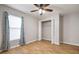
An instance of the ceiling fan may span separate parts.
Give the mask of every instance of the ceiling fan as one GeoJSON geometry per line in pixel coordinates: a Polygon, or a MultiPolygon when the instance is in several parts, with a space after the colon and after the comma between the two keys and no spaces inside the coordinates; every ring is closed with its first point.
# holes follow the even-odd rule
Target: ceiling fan
{"type": "Polygon", "coordinates": [[[51,9],[46,8],[51,4],[33,4],[39,9],[30,11],[33,12],[39,11],[39,14],[42,15],[43,15],[43,14],[45,11],[50,12],[54,11],[51,9]]]}

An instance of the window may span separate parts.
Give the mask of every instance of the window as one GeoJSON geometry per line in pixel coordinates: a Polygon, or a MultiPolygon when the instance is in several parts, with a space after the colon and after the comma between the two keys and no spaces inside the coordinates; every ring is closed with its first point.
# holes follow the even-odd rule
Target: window
{"type": "Polygon", "coordinates": [[[15,40],[20,39],[21,26],[21,21],[22,23],[21,17],[13,16],[14,15],[9,15],[9,20],[10,32],[10,40],[15,40]]]}

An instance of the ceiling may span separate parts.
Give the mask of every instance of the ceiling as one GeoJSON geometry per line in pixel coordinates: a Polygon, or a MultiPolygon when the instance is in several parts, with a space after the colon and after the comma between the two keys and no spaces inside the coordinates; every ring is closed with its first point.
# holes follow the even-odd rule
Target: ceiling
{"type": "Polygon", "coordinates": [[[46,13],[41,16],[41,14],[40,16],[38,12],[31,13],[30,11],[35,9],[39,9],[32,4],[5,4],[8,6],[12,8],[16,9],[25,13],[28,13],[40,19],[42,19],[48,17],[53,15],[51,14],[57,13],[55,12],[62,14],[68,13],[79,12],[79,4],[51,4],[47,7],[54,10],[53,12],[44,12],[46,13]]]}

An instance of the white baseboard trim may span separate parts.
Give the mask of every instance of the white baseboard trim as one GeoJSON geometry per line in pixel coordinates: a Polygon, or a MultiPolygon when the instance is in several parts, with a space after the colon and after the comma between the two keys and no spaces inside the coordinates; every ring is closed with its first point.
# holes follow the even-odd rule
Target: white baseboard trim
{"type": "Polygon", "coordinates": [[[60,44],[59,42],[53,42],[53,44],[57,45],[61,45],[60,44]]]}
{"type": "Polygon", "coordinates": [[[15,48],[20,46],[21,45],[18,45],[10,47],[10,49],[15,48]]]}
{"type": "Polygon", "coordinates": [[[37,41],[39,40],[33,40],[25,43],[28,44],[33,42],[37,41]]]}
{"type": "MultiPolygon", "coordinates": [[[[21,45],[18,45],[10,47],[10,49],[15,48],[20,46],[21,45]]],[[[33,42],[38,40],[33,40],[25,43],[28,44],[33,42]]]]}
{"type": "Polygon", "coordinates": [[[69,42],[63,42],[63,43],[72,45],[77,46],[79,46],[79,44],[77,44],[69,42]]]}
{"type": "MultiPolygon", "coordinates": [[[[21,45],[18,45],[10,47],[10,49],[15,48],[20,46],[21,45]]],[[[0,50],[1,53],[3,50],[0,50]]]]}
{"type": "MultiPolygon", "coordinates": [[[[18,45],[10,47],[10,49],[15,48],[20,46],[21,45],[18,45]]],[[[3,50],[0,50],[1,53],[3,50]]]]}
{"type": "MultiPolygon", "coordinates": [[[[25,43],[28,44],[33,42],[37,41],[39,40],[33,40],[25,43]]],[[[18,45],[10,47],[10,49],[15,48],[20,46],[21,45],[18,45]]],[[[1,53],[3,51],[1,50],[0,50],[1,53]]]]}

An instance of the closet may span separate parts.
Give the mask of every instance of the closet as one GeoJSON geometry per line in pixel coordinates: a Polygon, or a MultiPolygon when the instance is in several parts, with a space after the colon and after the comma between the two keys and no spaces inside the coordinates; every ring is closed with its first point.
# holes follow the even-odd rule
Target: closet
{"type": "Polygon", "coordinates": [[[51,20],[47,21],[43,21],[42,24],[42,40],[47,40],[51,41],[51,20]]]}

